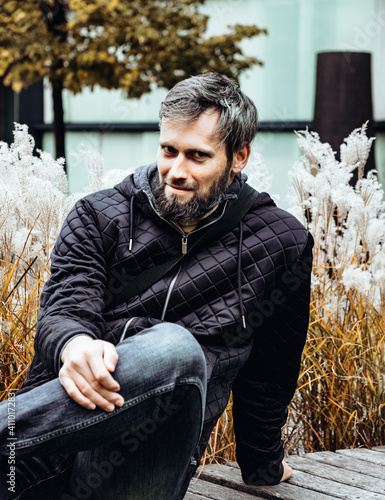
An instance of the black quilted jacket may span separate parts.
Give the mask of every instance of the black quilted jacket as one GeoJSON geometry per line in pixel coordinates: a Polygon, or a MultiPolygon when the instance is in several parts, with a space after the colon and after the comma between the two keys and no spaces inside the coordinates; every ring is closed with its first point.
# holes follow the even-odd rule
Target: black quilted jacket
{"type": "MultiPolygon", "coordinates": [[[[77,202],[65,222],[52,254],[51,276],[43,289],[35,346],[36,353],[23,388],[23,392],[58,375],[61,349],[72,336],[83,333],[117,344],[123,336],[132,335],[144,328],[161,321],[178,323],[190,330],[200,343],[207,359],[208,374],[207,401],[204,429],[197,456],[202,454],[214,425],[225,408],[232,388],[234,403],[233,408],[237,446],[237,458],[246,482],[254,484],[276,484],[281,476],[283,454],[280,433],[287,416],[287,408],[295,389],[308,322],[312,237],[293,216],[277,207],[266,193],[259,194],[252,208],[235,230],[185,259],[179,271],[172,271],[150,288],[111,309],[108,290],[119,290],[119,278],[127,273],[136,276],[143,270],[170,260],[181,253],[183,233],[171,223],[161,219],[153,208],[152,189],[156,174],[156,164],[140,168],[114,188],[92,194],[77,202]]],[[[246,177],[238,173],[217,210],[202,221],[188,237],[187,246],[191,246],[222,214],[236,196],[246,177]]]]}

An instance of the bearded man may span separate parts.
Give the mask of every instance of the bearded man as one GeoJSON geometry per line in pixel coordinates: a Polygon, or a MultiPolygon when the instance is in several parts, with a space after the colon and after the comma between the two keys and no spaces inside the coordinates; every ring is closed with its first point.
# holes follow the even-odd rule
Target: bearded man
{"type": "MultiPolygon", "coordinates": [[[[312,237],[291,214],[279,209],[266,193],[259,193],[248,187],[243,170],[249,160],[251,144],[257,130],[257,111],[252,101],[241,91],[237,83],[216,73],[208,73],[179,82],[167,95],[160,107],[160,139],[157,163],[140,167],[114,188],[94,193],[77,202],[67,218],[52,253],[51,275],[42,292],[35,346],[36,354],[23,387],[16,396],[16,493],[5,498],[182,500],[198,466],[212,430],[225,408],[232,390],[238,462],[245,482],[254,486],[276,484],[289,478],[292,472],[283,459],[281,429],[287,419],[287,408],[295,389],[308,322],[312,237]]],[[[6,429],[1,430],[2,465],[7,463],[6,429]]]]}

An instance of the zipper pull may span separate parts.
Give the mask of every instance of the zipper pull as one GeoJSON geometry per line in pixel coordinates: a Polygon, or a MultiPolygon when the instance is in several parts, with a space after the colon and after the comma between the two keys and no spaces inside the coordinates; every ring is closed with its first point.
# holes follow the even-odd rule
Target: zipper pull
{"type": "Polygon", "coordinates": [[[187,252],[187,244],[188,238],[187,236],[183,236],[182,239],[182,253],[184,256],[187,252]]]}

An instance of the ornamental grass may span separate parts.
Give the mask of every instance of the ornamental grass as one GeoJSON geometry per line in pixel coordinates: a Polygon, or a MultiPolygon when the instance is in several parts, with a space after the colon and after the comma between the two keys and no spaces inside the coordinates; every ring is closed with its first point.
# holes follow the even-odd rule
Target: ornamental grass
{"type": "MultiPolygon", "coordinates": [[[[363,171],[373,140],[366,137],[366,126],[352,132],[341,147],[341,161],[337,161],[329,145],[321,143],[317,134],[306,131],[298,133],[298,143],[304,154],[294,165],[290,175],[293,188],[291,201],[292,211],[312,233],[315,239],[309,331],[303,355],[298,387],[289,410],[289,418],[283,434],[287,453],[296,453],[385,444],[385,319],[385,215],[382,189],[373,171],[363,178],[363,171]],[[358,173],[358,182],[352,187],[349,182],[355,169],[358,173]]],[[[0,144],[0,401],[20,387],[33,354],[33,340],[36,324],[40,292],[49,274],[49,254],[66,214],[75,201],[85,193],[68,196],[62,162],[41,151],[37,157],[32,155],[34,144],[26,126],[16,125],[14,144],[0,144]]],[[[232,423],[232,399],[213,432],[203,460],[207,463],[221,463],[235,459],[235,440],[232,423]]],[[[102,178],[99,155],[93,153],[92,162],[88,160],[91,190],[107,187],[123,178],[128,172],[115,172],[102,178]]],[[[269,188],[266,182],[268,178],[261,156],[255,153],[249,168],[252,172],[250,183],[260,190],[269,188]]]]}
{"type": "Polygon", "coordinates": [[[365,126],[352,132],[341,147],[341,161],[337,161],[329,145],[321,143],[316,133],[303,132],[298,134],[299,144],[305,155],[294,165],[291,177],[295,192],[292,201],[294,212],[311,231],[315,239],[309,333],[303,357],[297,392],[291,404],[289,422],[285,433],[288,452],[333,450],[363,446],[385,445],[385,215],[382,189],[373,171],[364,178],[363,173],[373,140],[367,138],[365,126]],[[358,180],[353,187],[349,182],[356,169],[358,180]]]}
{"type": "Polygon", "coordinates": [[[14,142],[10,145],[0,141],[0,377],[0,400],[6,399],[9,392],[13,392],[20,387],[25,377],[27,368],[33,357],[33,339],[36,327],[40,293],[49,272],[49,256],[53,243],[57,237],[63,220],[73,202],[73,198],[67,195],[67,180],[63,170],[63,162],[54,160],[48,153],[40,151],[38,156],[33,156],[34,140],[29,134],[27,126],[15,124],[14,142]]]}
{"type": "Polygon", "coordinates": [[[23,260],[23,255],[11,260],[2,259],[0,263],[3,280],[0,285],[0,350],[1,356],[0,379],[1,389],[0,400],[5,400],[9,392],[13,392],[20,388],[34,353],[33,346],[33,340],[36,327],[40,292],[42,288],[42,279],[48,268],[48,261],[46,268],[41,272],[36,264],[36,257],[30,261],[23,260]]]}

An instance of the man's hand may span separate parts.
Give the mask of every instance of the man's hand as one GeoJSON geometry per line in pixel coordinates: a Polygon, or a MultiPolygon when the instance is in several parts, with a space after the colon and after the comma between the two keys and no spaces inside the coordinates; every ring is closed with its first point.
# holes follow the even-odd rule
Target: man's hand
{"type": "Polygon", "coordinates": [[[280,481],[281,482],[288,480],[292,475],[292,469],[283,459],[282,463],[284,468],[283,475],[280,481]]]}
{"type": "Polygon", "coordinates": [[[76,337],[67,344],[62,353],[61,359],[63,365],[59,372],[59,378],[62,385],[67,392],[69,396],[82,406],[88,409],[94,409],[98,406],[106,411],[114,411],[115,405],[122,406],[124,402],[123,397],[116,392],[120,390],[119,384],[115,381],[110,372],[114,371],[118,358],[115,347],[112,343],[101,340],[95,340],[87,335],[82,335],[76,337]]]}

